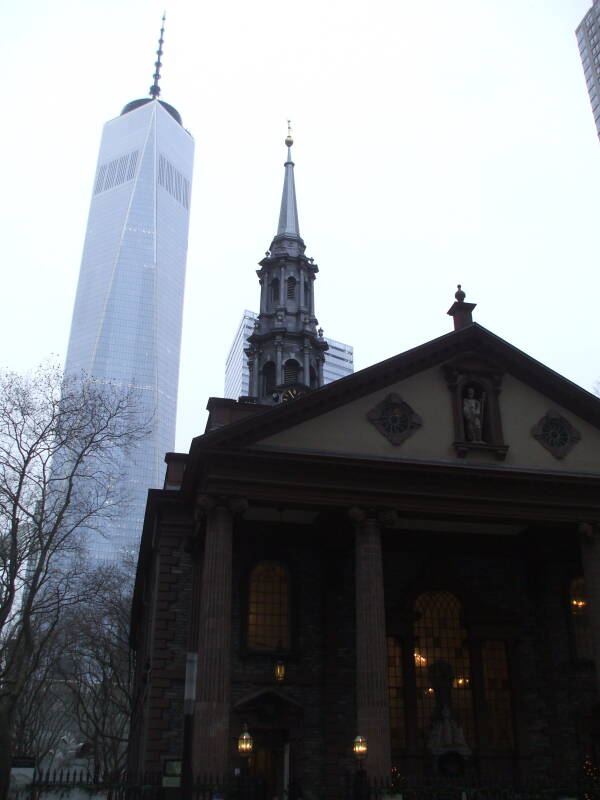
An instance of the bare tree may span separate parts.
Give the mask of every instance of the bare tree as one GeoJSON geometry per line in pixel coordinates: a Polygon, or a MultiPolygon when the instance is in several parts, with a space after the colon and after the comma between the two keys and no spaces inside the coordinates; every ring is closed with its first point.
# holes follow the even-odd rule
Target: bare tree
{"type": "Polygon", "coordinates": [[[110,570],[99,568],[97,575],[100,589],[92,602],[84,602],[66,616],[66,640],[63,649],[63,697],[66,712],[73,717],[76,728],[85,744],[95,771],[104,780],[117,780],[125,768],[132,698],[131,691],[132,679],[129,640],[129,627],[133,582],[133,573],[126,568],[118,569],[113,566],[110,570]]]}
{"type": "Polygon", "coordinates": [[[78,559],[90,530],[101,528],[105,520],[119,511],[121,482],[119,478],[124,457],[148,432],[148,420],[143,420],[136,395],[89,379],[64,378],[60,370],[48,365],[25,377],[10,372],[0,376],[0,799],[6,796],[11,766],[11,734],[17,704],[25,691],[28,681],[42,666],[42,660],[64,610],[90,594],[94,584],[84,580],[78,559]]]}
{"type": "Polygon", "coordinates": [[[62,650],[58,637],[53,637],[40,661],[39,665],[29,676],[14,710],[12,729],[12,750],[14,755],[25,754],[34,757],[36,765],[48,768],[56,766],[55,757],[61,742],[72,726],[71,720],[65,709],[60,674],[62,650]]]}

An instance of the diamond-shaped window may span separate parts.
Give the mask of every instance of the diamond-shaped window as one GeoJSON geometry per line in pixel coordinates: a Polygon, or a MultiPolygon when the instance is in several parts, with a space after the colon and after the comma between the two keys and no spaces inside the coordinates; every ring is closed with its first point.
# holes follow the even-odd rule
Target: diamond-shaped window
{"type": "Polygon", "coordinates": [[[572,426],[570,422],[559,413],[553,410],[549,410],[538,422],[531,430],[533,437],[557,459],[564,458],[581,438],[580,433],[572,426]]]}
{"type": "Polygon", "coordinates": [[[377,429],[383,435],[394,445],[400,445],[422,426],[422,418],[397,394],[389,394],[384,400],[367,413],[367,418],[377,429]]]}

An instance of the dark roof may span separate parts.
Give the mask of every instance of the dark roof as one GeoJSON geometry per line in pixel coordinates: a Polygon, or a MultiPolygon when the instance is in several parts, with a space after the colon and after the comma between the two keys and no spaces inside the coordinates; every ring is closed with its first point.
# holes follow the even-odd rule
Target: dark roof
{"type": "MultiPolygon", "coordinates": [[[[149,98],[143,98],[132,101],[125,105],[120,114],[122,116],[148,103],[153,102],[153,98],[147,97],[149,98]]],[[[161,105],[175,120],[178,124],[182,125],[182,118],[178,111],[171,105],[161,100],[157,100],[161,105]]]]}

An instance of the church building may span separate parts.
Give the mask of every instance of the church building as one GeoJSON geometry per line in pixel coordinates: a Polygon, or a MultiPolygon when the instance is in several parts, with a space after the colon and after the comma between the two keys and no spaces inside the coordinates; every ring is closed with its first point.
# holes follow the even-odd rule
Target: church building
{"type": "Polygon", "coordinates": [[[130,781],[148,773],[183,774],[184,781],[251,776],[262,782],[265,798],[345,799],[349,776],[360,774],[368,784],[394,779],[397,786],[417,787],[434,778],[480,783],[571,785],[600,758],[600,673],[593,664],[600,664],[600,401],[473,321],[473,309],[459,286],[449,312],[453,331],[328,385],[321,385],[325,343],[314,313],[315,262],[306,256],[298,225],[290,137],[279,229],[258,271],[261,295],[260,314],[248,346],[251,396],[235,400],[210,398],[207,431],[193,440],[188,454],[168,453],[165,489],[149,491],[134,597],[130,640],[135,653],[135,704],[130,747],[130,781]]]}

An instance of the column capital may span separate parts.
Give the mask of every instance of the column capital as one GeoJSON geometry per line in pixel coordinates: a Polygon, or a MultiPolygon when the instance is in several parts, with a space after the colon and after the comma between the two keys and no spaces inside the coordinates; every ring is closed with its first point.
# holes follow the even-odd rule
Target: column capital
{"type": "Polygon", "coordinates": [[[349,518],[355,527],[362,527],[368,523],[375,524],[379,527],[395,527],[399,519],[399,515],[396,509],[368,507],[363,508],[359,507],[351,507],[347,513],[349,518]]]}
{"type": "Polygon", "coordinates": [[[352,523],[357,528],[365,527],[368,523],[373,524],[373,523],[377,524],[377,514],[375,509],[371,508],[352,507],[348,511],[348,516],[352,523]]]}
{"type": "Polygon", "coordinates": [[[235,516],[244,512],[248,507],[248,501],[244,498],[235,496],[212,495],[200,493],[196,497],[195,511],[194,513],[196,521],[201,521],[206,518],[211,511],[218,507],[226,508],[235,516]]]}

